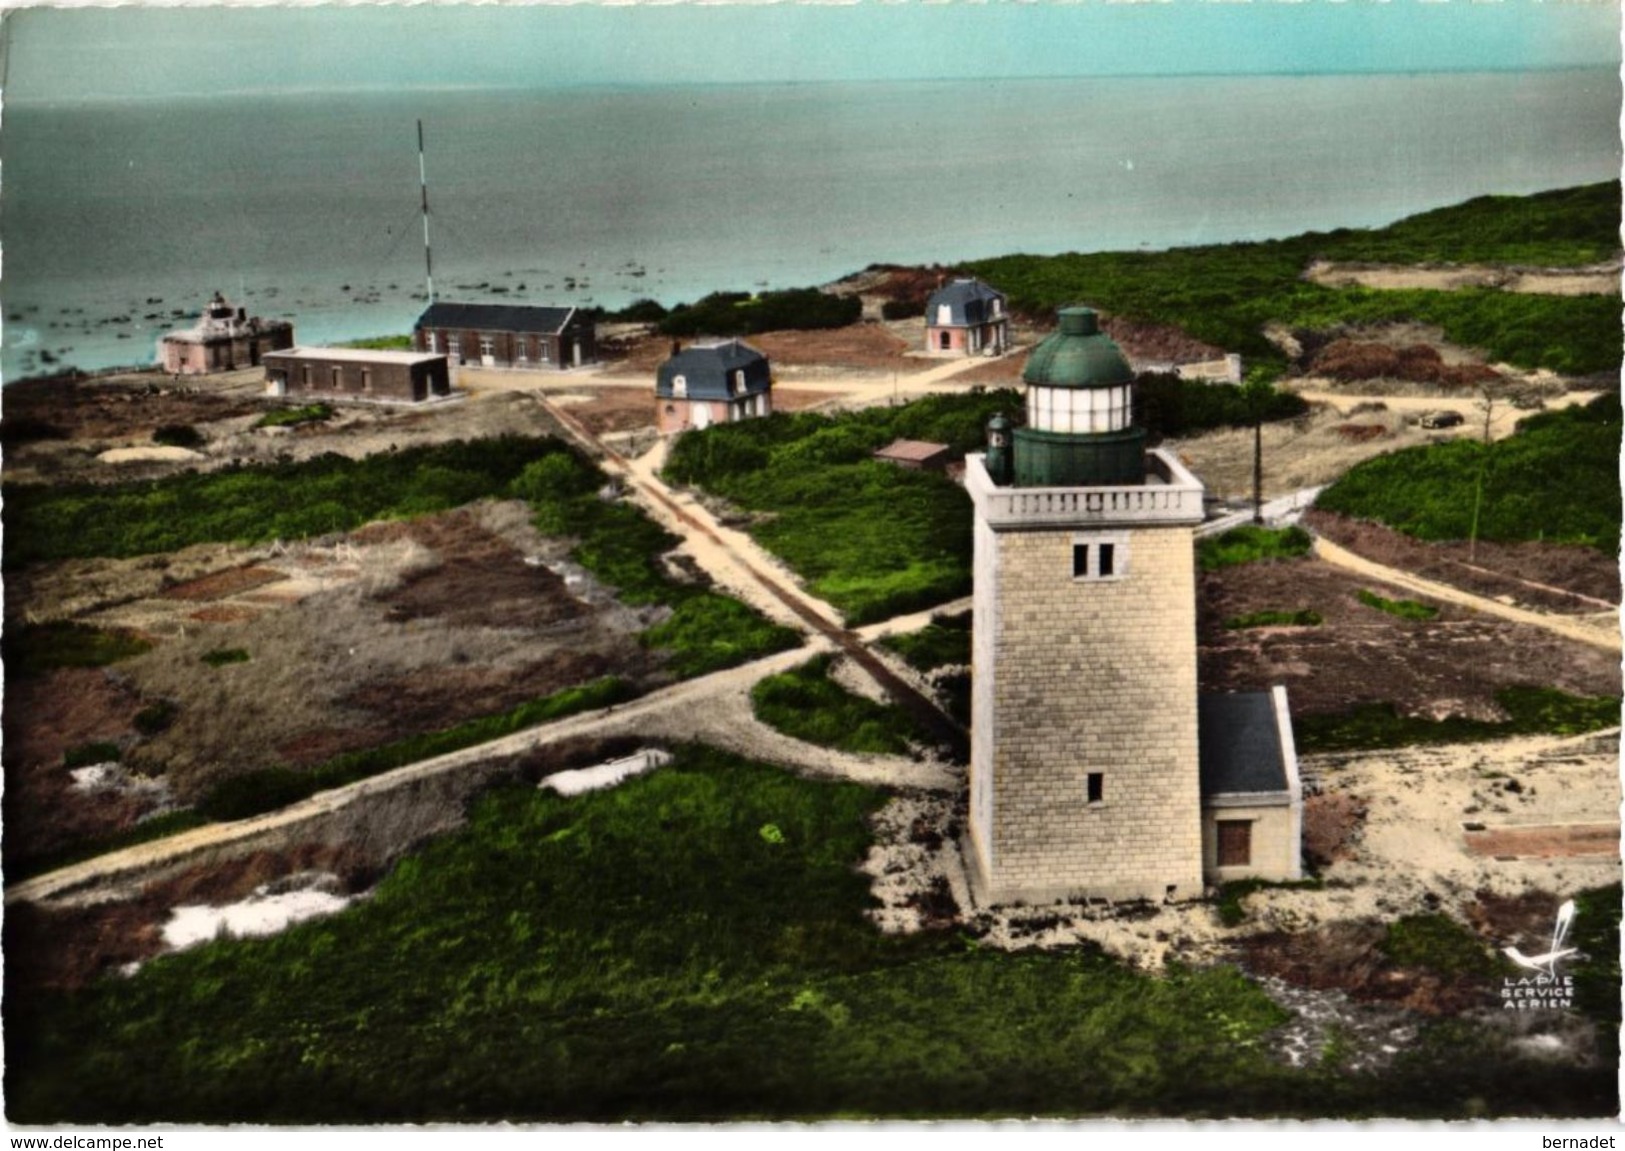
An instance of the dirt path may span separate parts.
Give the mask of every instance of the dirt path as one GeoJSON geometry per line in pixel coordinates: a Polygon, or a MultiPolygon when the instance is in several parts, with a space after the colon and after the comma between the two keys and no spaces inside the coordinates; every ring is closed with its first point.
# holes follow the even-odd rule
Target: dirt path
{"type": "Polygon", "coordinates": [[[570,435],[600,459],[606,469],[628,481],[659,520],[683,537],[692,556],[710,575],[753,606],[799,630],[813,632],[832,642],[955,758],[963,761],[970,751],[967,735],[928,697],[878,658],[858,635],[848,630],[836,609],[804,591],[792,575],[745,534],[725,527],[692,496],[675,492],[657,476],[657,462],[664,457],[661,445],[634,464],[594,437],[586,427],[565,410],[546,402],[541,401],[570,435]]]}
{"type": "Polygon", "coordinates": [[[1317,538],[1314,545],[1315,554],[1324,561],[1377,581],[1437,600],[1448,602],[1519,623],[1535,626],[1562,637],[1617,653],[1621,651],[1618,612],[1608,611],[1589,616],[1560,616],[1531,611],[1470,593],[1365,559],[1323,538],[1317,538]]]}

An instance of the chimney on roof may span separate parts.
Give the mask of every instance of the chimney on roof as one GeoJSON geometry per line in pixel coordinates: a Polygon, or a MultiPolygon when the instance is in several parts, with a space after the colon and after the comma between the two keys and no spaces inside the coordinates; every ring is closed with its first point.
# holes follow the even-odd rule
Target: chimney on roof
{"type": "Polygon", "coordinates": [[[679,339],[673,339],[671,347],[671,355],[675,357],[676,355],[680,354],[682,347],[679,339]]]}

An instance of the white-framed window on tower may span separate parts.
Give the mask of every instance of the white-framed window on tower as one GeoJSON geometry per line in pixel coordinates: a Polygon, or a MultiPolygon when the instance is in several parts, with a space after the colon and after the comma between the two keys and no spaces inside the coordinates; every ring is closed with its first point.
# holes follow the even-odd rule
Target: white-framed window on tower
{"type": "Polygon", "coordinates": [[[1107,581],[1124,579],[1129,573],[1129,543],[1127,535],[1122,533],[1078,533],[1072,539],[1072,575],[1075,581],[1107,581]]]}

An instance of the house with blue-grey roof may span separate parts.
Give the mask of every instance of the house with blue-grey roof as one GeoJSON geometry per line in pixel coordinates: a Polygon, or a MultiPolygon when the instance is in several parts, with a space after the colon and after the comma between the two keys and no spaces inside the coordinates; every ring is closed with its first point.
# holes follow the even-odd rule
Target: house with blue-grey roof
{"type": "Polygon", "coordinates": [[[966,356],[982,354],[998,355],[1009,347],[1008,316],[1005,296],[980,280],[961,278],[941,287],[929,297],[926,309],[926,350],[933,354],[966,356]]]}
{"type": "Polygon", "coordinates": [[[658,368],[656,387],[657,427],[662,435],[772,414],[772,372],[768,358],[760,351],[736,339],[701,342],[679,349],[658,368]]]}
{"type": "Polygon", "coordinates": [[[430,304],[414,325],[414,348],[421,353],[446,355],[453,367],[464,365],[500,368],[561,370],[597,362],[596,328],[591,317],[577,308],[567,307],[437,301],[430,304]]]}

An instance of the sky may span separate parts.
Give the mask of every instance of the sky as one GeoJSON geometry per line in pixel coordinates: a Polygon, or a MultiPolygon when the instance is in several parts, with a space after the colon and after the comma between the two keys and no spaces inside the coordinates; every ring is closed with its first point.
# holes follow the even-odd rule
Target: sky
{"type": "Polygon", "coordinates": [[[1503,70],[1619,65],[1621,12],[1614,0],[958,0],[858,0],[854,3],[595,3],[458,6],[12,9],[4,16],[5,100],[126,99],[308,89],[336,90],[425,86],[515,87],[552,85],[842,81],[1157,74],[1503,70]]]}

